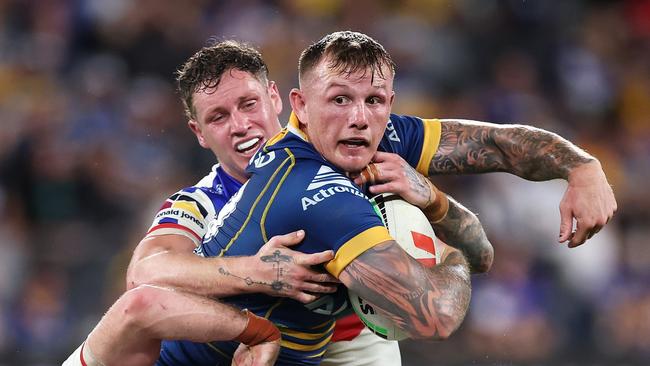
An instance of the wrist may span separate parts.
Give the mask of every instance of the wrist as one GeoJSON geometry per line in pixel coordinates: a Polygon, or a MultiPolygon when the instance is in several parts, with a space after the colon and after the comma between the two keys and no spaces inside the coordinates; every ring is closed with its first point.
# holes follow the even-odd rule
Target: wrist
{"type": "Polygon", "coordinates": [[[602,166],[598,160],[594,158],[594,159],[586,162],[575,167],[570,171],[568,175],[567,180],[570,184],[578,184],[578,185],[590,183],[596,175],[603,174],[602,166]]]}
{"type": "Polygon", "coordinates": [[[446,194],[435,187],[435,185],[425,178],[425,180],[431,191],[431,197],[433,197],[432,201],[425,207],[422,210],[430,222],[434,224],[439,222],[443,220],[446,216],[448,212],[449,208],[449,200],[446,194]]]}
{"type": "Polygon", "coordinates": [[[246,326],[240,335],[233,339],[248,346],[254,346],[262,343],[275,341],[281,338],[278,328],[271,322],[267,319],[260,317],[245,309],[240,312],[246,317],[246,326]]]}

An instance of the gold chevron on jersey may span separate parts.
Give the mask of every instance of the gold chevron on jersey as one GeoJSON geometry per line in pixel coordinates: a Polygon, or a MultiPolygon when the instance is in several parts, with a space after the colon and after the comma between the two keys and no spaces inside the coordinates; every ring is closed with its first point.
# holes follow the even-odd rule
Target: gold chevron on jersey
{"type": "Polygon", "coordinates": [[[358,189],[348,178],[344,176],[340,173],[336,172],[330,167],[322,164],[319,170],[308,186],[306,190],[312,190],[317,189],[330,184],[347,186],[351,188],[358,189]]]}
{"type": "Polygon", "coordinates": [[[199,189],[189,188],[180,191],[169,197],[161,207],[155,216],[152,225],[145,236],[151,236],[175,234],[187,237],[198,246],[207,230],[207,225],[210,215],[214,216],[216,211],[209,197],[199,189]]]}
{"type": "Polygon", "coordinates": [[[201,211],[197,205],[198,204],[194,201],[176,201],[170,206],[173,208],[178,208],[193,214],[196,218],[203,217],[205,216],[199,211],[201,211]]]}

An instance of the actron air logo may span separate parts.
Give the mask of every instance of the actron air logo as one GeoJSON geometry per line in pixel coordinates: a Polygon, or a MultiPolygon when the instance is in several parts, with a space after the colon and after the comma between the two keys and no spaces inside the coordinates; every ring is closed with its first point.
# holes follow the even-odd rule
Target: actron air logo
{"type": "Polygon", "coordinates": [[[327,166],[322,165],[306,189],[311,195],[302,197],[301,200],[303,211],[306,211],[309,207],[314,206],[326,199],[338,193],[347,192],[368,199],[349,179],[327,166]],[[311,191],[315,190],[318,192],[311,194],[311,191]]]}

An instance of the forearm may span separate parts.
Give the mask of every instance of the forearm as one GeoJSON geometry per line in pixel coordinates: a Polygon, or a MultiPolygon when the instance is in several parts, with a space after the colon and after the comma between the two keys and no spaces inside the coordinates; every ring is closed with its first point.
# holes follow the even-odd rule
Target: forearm
{"type": "Polygon", "coordinates": [[[449,202],[449,208],[445,217],[440,221],[431,223],[437,236],[449,245],[461,251],[466,257],[472,273],[483,273],[489,271],[493,262],[494,252],[493,248],[487,237],[477,216],[452,198],[448,196],[449,202]]]}
{"type": "Polygon", "coordinates": [[[532,181],[542,181],[560,178],[567,179],[574,168],[589,162],[598,162],[595,158],[569,141],[554,133],[534,127],[522,125],[500,125],[482,122],[462,120],[443,120],[439,147],[429,166],[429,176],[440,174],[464,174],[494,172],[508,172],[532,181]]]}
{"type": "Polygon", "coordinates": [[[366,251],[346,267],[340,276],[340,280],[350,289],[374,305],[413,338],[446,339],[458,328],[465,316],[469,303],[471,292],[469,269],[465,260],[459,253],[452,255],[443,263],[428,269],[424,267],[406,253],[394,242],[388,242],[376,246],[366,251]]]}
{"type": "Polygon", "coordinates": [[[237,271],[232,269],[250,269],[251,265],[247,262],[247,257],[211,258],[203,258],[192,253],[194,244],[189,240],[177,235],[165,235],[144,239],[136,248],[127,272],[127,288],[130,289],[145,284],[161,286],[179,289],[186,292],[204,296],[223,297],[245,292],[259,292],[259,284],[243,279],[247,276],[237,276],[237,271]]]}

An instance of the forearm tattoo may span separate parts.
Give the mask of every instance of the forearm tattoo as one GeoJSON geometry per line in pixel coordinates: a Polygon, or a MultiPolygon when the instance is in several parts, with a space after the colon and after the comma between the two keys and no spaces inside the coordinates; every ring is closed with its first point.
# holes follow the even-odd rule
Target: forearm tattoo
{"type": "Polygon", "coordinates": [[[232,273],[223,267],[219,267],[218,271],[221,275],[234,277],[242,280],[249,286],[257,285],[268,286],[274,291],[279,293],[283,291],[292,289],[291,285],[283,280],[283,276],[285,275],[286,268],[282,266],[293,261],[292,257],[288,255],[283,255],[280,250],[275,250],[272,255],[263,256],[259,259],[265,263],[269,263],[272,265],[276,275],[274,280],[270,282],[255,280],[248,276],[246,277],[242,277],[232,273]]]}
{"type": "Polygon", "coordinates": [[[459,253],[449,261],[427,269],[401,249],[396,242],[388,242],[376,246],[366,251],[347,266],[341,275],[341,279],[349,289],[357,293],[370,303],[377,307],[382,313],[415,338],[443,338],[453,332],[461,323],[467,310],[471,294],[471,288],[467,264],[459,253]]]}
{"type": "Polygon", "coordinates": [[[440,174],[463,174],[493,172],[509,172],[528,180],[541,181],[559,178],[567,179],[570,171],[575,167],[595,159],[580,148],[558,135],[548,131],[528,126],[483,124],[445,120],[441,127],[441,138],[439,147],[429,166],[429,176],[440,174]]]}
{"type": "Polygon", "coordinates": [[[489,241],[477,216],[452,198],[448,196],[449,200],[449,210],[445,218],[441,221],[432,225],[437,236],[449,245],[461,251],[467,259],[472,273],[482,273],[488,271],[492,264],[494,253],[493,247],[489,241]]]}

